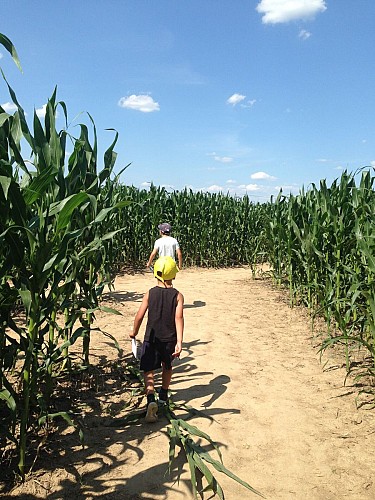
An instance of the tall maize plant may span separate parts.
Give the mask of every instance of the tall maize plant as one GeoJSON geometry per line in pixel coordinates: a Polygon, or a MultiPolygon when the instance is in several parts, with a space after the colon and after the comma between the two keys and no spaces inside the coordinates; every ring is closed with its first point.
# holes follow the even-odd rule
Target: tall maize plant
{"type": "Polygon", "coordinates": [[[157,225],[164,221],[170,222],[173,227],[173,234],[178,238],[183,250],[185,265],[216,267],[250,264],[255,274],[257,262],[266,260],[266,252],[265,228],[267,217],[266,205],[252,203],[247,196],[236,198],[227,195],[196,192],[187,189],[170,193],[164,188],[151,186],[149,190],[141,190],[127,186],[118,186],[119,198],[131,202],[121,213],[116,214],[116,225],[125,228],[114,244],[119,250],[118,258],[120,262],[144,265],[153,247],[154,240],[158,237],[157,225]]]}
{"type": "Polygon", "coordinates": [[[371,169],[363,169],[353,175],[345,172],[328,187],[325,179],[320,182],[319,188],[313,184],[307,192],[301,191],[298,196],[284,197],[281,192],[269,209],[270,216],[267,229],[268,252],[276,283],[288,284],[291,303],[301,302],[308,307],[313,318],[318,315],[325,317],[328,328],[328,336],[323,345],[323,349],[337,342],[345,344],[347,369],[350,368],[350,347],[359,344],[367,348],[375,364],[374,307],[375,287],[374,271],[375,255],[375,203],[374,178],[371,174],[371,169]],[[358,186],[355,180],[360,174],[358,186]]]}
{"type": "MultiPolygon", "coordinates": [[[[44,124],[34,112],[33,127],[29,128],[24,111],[11,87],[6,81],[10,96],[17,109],[13,116],[0,107],[0,368],[0,422],[3,439],[13,442],[18,450],[19,468],[22,477],[27,471],[26,453],[29,433],[55,416],[50,414],[49,405],[55,378],[69,360],[68,348],[79,338],[83,337],[83,363],[89,363],[89,344],[91,323],[105,283],[110,283],[112,264],[108,257],[111,240],[121,229],[109,229],[114,211],[128,204],[118,200],[110,179],[116,158],[114,150],[118,135],[104,155],[104,168],[98,172],[96,131],[93,123],[94,142],[91,146],[87,126],[80,124],[80,137],[75,138],[64,129],[57,132],[55,122],[57,107],[61,109],[67,125],[67,111],[65,103],[56,101],[56,90],[48,101],[44,124]],[[21,149],[21,142],[26,142],[31,151],[30,160],[25,161],[21,149]],[[65,168],[67,140],[74,149],[65,168]],[[14,305],[18,305],[24,315],[14,315],[14,305]],[[64,318],[62,324],[56,320],[59,315],[64,318]]],[[[0,41],[18,62],[14,47],[8,39],[1,34],[0,41]]],[[[58,414],[70,422],[68,414],[58,414]]]]}

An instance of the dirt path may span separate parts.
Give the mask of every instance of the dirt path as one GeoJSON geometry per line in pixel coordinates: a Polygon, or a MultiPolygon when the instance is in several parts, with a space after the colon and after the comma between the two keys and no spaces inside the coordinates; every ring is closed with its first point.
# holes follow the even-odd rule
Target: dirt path
{"type": "MultiPolygon", "coordinates": [[[[186,402],[215,418],[214,423],[201,417],[191,421],[220,443],[225,466],[260,491],[269,499],[328,500],[349,499],[358,500],[375,498],[374,461],[375,412],[356,409],[354,396],[344,384],[345,370],[331,361],[324,367],[312,342],[309,323],[297,310],[292,310],[279,298],[279,293],[260,280],[252,280],[248,269],[212,270],[192,270],[179,272],[175,285],[185,296],[185,346],[182,358],[176,365],[172,388],[175,402],[186,402]]],[[[177,458],[171,476],[165,474],[168,462],[167,422],[163,418],[156,424],[135,425],[124,428],[103,427],[98,418],[124,404],[122,387],[117,384],[112,393],[100,395],[101,405],[88,420],[88,449],[83,452],[74,440],[69,451],[54,456],[49,470],[40,471],[36,481],[31,481],[11,492],[21,498],[86,498],[174,500],[192,498],[187,466],[177,458]]],[[[110,295],[110,303],[123,312],[123,317],[101,314],[97,323],[118,339],[125,352],[131,347],[127,337],[143,293],[154,283],[150,273],[117,278],[115,292],[110,295]]],[[[257,497],[223,475],[217,474],[228,500],[257,497]]],[[[111,339],[97,336],[94,340],[94,356],[103,361],[117,357],[111,339]]]]}

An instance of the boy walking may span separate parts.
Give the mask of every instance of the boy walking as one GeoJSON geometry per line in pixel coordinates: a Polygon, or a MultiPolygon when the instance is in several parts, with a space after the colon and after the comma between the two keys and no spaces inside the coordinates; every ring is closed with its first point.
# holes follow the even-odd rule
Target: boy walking
{"type": "Polygon", "coordinates": [[[158,225],[158,227],[160,234],[160,238],[157,239],[154,244],[154,248],[149,257],[146,267],[149,268],[158,253],[158,257],[169,256],[176,260],[176,254],[177,256],[179,269],[182,269],[182,253],[178,242],[176,238],[170,236],[171,230],[171,225],[168,223],[163,223],[158,225]]]}
{"type": "Polygon", "coordinates": [[[142,350],[140,361],[140,368],[144,373],[144,380],[146,389],[147,405],[146,422],[157,422],[158,405],[155,400],[154,377],[154,370],[162,367],[162,386],[159,393],[159,403],[164,404],[168,403],[168,391],[172,376],[172,361],[180,355],[182,348],[184,326],[183,309],[184,296],[174,287],[172,282],[178,271],[176,264],[171,256],[161,257],[155,262],[154,275],[157,281],[155,286],[145,294],[140,307],[134,319],[133,331],[129,336],[134,339],[138,333],[147,309],[148,317],[142,350]]]}

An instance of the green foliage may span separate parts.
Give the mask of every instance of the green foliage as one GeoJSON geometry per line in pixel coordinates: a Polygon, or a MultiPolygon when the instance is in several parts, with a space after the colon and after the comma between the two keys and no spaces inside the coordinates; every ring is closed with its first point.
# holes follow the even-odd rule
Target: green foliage
{"type": "MultiPolygon", "coordinates": [[[[65,129],[58,131],[56,125],[57,108],[61,109],[66,122],[68,117],[65,103],[56,101],[56,88],[47,104],[44,122],[34,113],[31,128],[12,88],[6,83],[12,100],[17,108],[12,116],[0,108],[0,379],[0,405],[1,425],[9,439],[16,443],[19,460],[19,470],[23,477],[27,471],[28,434],[55,416],[48,411],[55,380],[59,372],[70,365],[69,349],[79,338],[83,338],[83,359],[85,364],[89,364],[89,347],[91,326],[104,286],[111,283],[113,265],[109,251],[113,237],[120,232],[121,228],[112,229],[111,216],[128,203],[119,200],[114,190],[116,182],[111,178],[116,157],[114,150],[118,134],[104,155],[104,167],[98,169],[96,129],[90,116],[94,140],[91,145],[87,125],[79,124],[80,135],[76,138],[65,129]],[[32,156],[26,161],[20,147],[27,142],[32,156]],[[66,163],[67,153],[67,139],[72,143],[73,151],[66,163]],[[15,305],[21,309],[22,315],[14,315],[15,305]],[[57,321],[58,316],[63,317],[63,325],[57,321]]],[[[12,55],[17,64],[18,60],[14,47],[2,34],[0,42],[12,55]]],[[[59,415],[68,420],[68,415],[59,415]]]]}
{"type": "Polygon", "coordinates": [[[268,228],[269,260],[272,264],[275,282],[289,286],[291,304],[298,302],[308,306],[313,319],[318,315],[324,317],[328,326],[328,339],[323,344],[323,350],[336,343],[344,343],[346,347],[346,364],[349,372],[351,346],[361,346],[367,348],[375,366],[375,199],[373,168],[365,168],[354,174],[345,172],[328,187],[325,180],[321,180],[319,188],[313,184],[307,192],[302,191],[298,196],[283,197],[282,192],[270,207],[270,218],[268,228]],[[359,176],[358,186],[354,180],[359,176]],[[333,333],[336,329],[339,332],[337,336],[333,333]]]}
{"type": "Polygon", "coordinates": [[[173,227],[173,235],[178,239],[183,250],[185,266],[219,267],[241,265],[250,265],[255,273],[256,264],[265,260],[265,225],[267,210],[265,205],[253,204],[247,196],[235,198],[228,195],[203,193],[190,190],[168,192],[165,188],[151,186],[149,190],[141,190],[123,185],[118,187],[120,199],[132,202],[120,213],[116,214],[116,224],[125,228],[119,237],[114,239],[113,250],[118,252],[118,260],[123,263],[144,265],[153,247],[154,240],[160,235],[156,227],[163,221],[169,221],[173,227]]]}

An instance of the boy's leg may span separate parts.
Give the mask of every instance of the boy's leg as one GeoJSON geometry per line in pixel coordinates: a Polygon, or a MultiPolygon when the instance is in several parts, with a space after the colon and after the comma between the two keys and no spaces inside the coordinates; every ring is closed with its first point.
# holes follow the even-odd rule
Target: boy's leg
{"type": "Polygon", "coordinates": [[[166,366],[164,362],[162,364],[162,385],[161,389],[159,393],[159,401],[162,403],[166,403],[168,400],[168,390],[171,382],[172,376],[172,367],[168,368],[166,368],[166,366]]]}
{"type": "Polygon", "coordinates": [[[145,421],[149,423],[156,422],[157,420],[157,415],[158,407],[155,401],[154,388],[154,375],[153,371],[149,371],[144,373],[144,381],[146,389],[147,403],[147,410],[146,414],[145,421]]]}
{"type": "Polygon", "coordinates": [[[164,344],[162,348],[162,387],[159,393],[159,403],[168,403],[168,390],[171,382],[172,376],[172,369],[173,355],[175,348],[176,341],[171,341],[164,344]]]}
{"type": "Polygon", "coordinates": [[[162,365],[163,366],[162,371],[162,389],[167,390],[168,390],[169,387],[171,382],[172,376],[172,367],[168,368],[167,369],[164,362],[162,365]]]}
{"type": "Polygon", "coordinates": [[[150,372],[144,372],[144,380],[146,391],[146,396],[154,394],[154,375],[153,371],[148,371],[150,372]]]}

